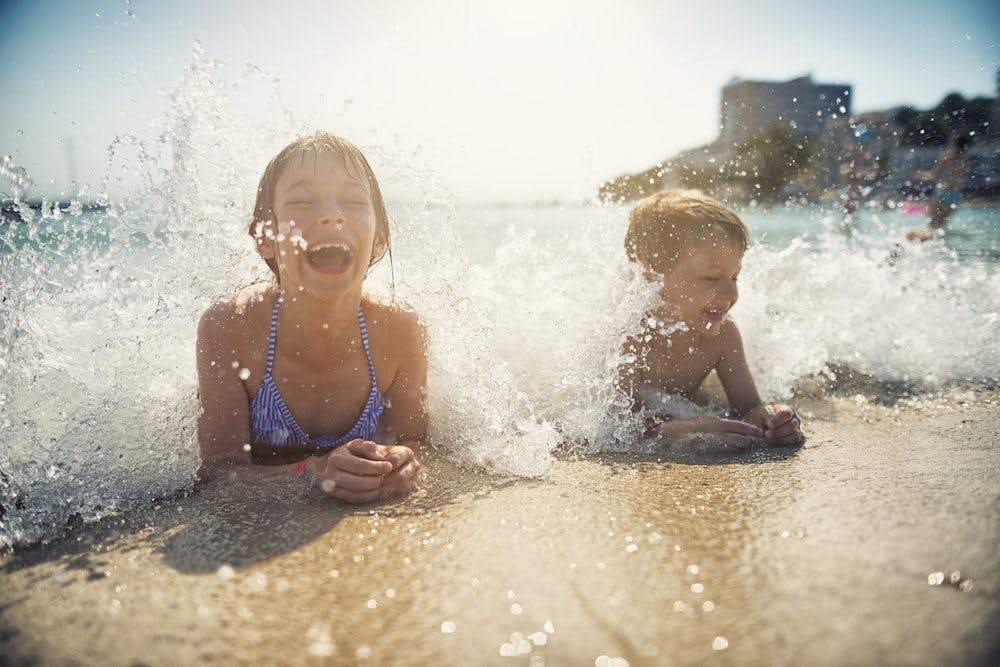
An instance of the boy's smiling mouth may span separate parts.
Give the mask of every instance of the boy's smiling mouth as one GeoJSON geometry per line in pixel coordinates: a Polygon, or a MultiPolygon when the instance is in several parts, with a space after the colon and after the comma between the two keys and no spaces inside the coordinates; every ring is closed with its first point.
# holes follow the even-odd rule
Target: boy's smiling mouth
{"type": "Polygon", "coordinates": [[[309,244],[306,256],[307,260],[312,268],[323,273],[341,273],[347,270],[353,262],[354,256],[354,251],[347,243],[341,242],[324,242],[326,243],[309,244]]]}

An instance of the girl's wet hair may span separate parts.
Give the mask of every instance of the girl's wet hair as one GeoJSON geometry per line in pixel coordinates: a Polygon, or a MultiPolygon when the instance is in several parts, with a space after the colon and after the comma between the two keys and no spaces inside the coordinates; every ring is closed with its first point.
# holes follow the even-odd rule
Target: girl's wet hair
{"type": "MultiPolygon", "coordinates": [[[[264,243],[264,226],[268,223],[277,224],[274,214],[274,193],[277,182],[285,166],[294,158],[304,159],[307,154],[329,153],[339,156],[350,173],[368,186],[371,201],[376,219],[374,250],[368,266],[373,266],[388,253],[391,261],[390,229],[388,216],[378,182],[372,169],[361,150],[348,140],[330,133],[321,131],[296,139],[280,151],[266,166],[259,183],[254,211],[248,230],[255,243],[264,243]]],[[[275,276],[280,281],[277,262],[273,259],[264,259],[275,276]]]]}

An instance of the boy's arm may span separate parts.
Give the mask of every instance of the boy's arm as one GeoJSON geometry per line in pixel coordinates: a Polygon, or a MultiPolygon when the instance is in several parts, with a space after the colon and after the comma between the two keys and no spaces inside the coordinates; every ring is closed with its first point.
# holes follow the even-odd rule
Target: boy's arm
{"type": "Polygon", "coordinates": [[[716,370],[731,406],[742,418],[759,427],[764,433],[765,439],[772,444],[801,444],[804,438],[800,430],[800,421],[794,410],[786,405],[767,406],[762,403],[746,361],[742,340],[737,327],[730,319],[724,323],[721,333],[723,348],[716,370]]]}
{"type": "Polygon", "coordinates": [[[244,445],[250,444],[249,405],[245,388],[238,374],[238,370],[232,367],[232,340],[229,335],[232,330],[234,313],[230,304],[219,303],[214,305],[205,312],[199,323],[197,341],[197,367],[199,387],[199,398],[202,410],[198,423],[198,433],[203,470],[224,462],[251,463],[250,456],[244,449],[244,445]]]}
{"type": "Polygon", "coordinates": [[[731,407],[742,417],[761,425],[756,419],[751,419],[751,413],[763,407],[753,379],[747,364],[741,337],[736,324],[730,320],[726,320],[722,326],[720,343],[723,349],[716,367],[716,371],[731,407]]]}

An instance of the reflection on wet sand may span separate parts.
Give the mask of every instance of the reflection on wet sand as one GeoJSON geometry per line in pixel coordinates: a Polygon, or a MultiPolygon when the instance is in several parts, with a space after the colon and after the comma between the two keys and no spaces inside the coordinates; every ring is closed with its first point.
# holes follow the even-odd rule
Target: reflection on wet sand
{"type": "Polygon", "coordinates": [[[299,480],[244,470],[200,486],[190,496],[74,530],[56,543],[24,549],[4,557],[0,605],[0,648],[14,662],[118,664],[270,661],[295,665],[315,656],[339,664],[590,664],[603,655],[637,665],[721,663],[760,664],[995,664],[999,624],[996,480],[999,472],[997,394],[982,394],[970,405],[954,399],[924,399],[920,410],[842,398],[803,406],[811,415],[810,442],[799,451],[760,452],[714,465],[678,463],[640,456],[561,457],[549,479],[497,481],[430,456],[423,490],[401,501],[357,508],[331,504],[299,480]],[[972,584],[964,591],[946,580],[955,569],[972,584]],[[928,586],[928,572],[945,571],[945,584],[928,586]]]}

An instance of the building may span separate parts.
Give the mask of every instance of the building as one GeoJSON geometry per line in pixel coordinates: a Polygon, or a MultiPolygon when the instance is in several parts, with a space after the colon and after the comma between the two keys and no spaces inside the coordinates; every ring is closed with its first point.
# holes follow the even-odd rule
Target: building
{"type": "Polygon", "coordinates": [[[730,146],[762,131],[771,124],[784,123],[798,134],[811,137],[821,134],[829,121],[851,114],[851,85],[839,83],[820,84],[813,81],[810,75],[781,82],[756,81],[735,79],[722,88],[720,106],[720,135],[716,142],[730,146]]]}

